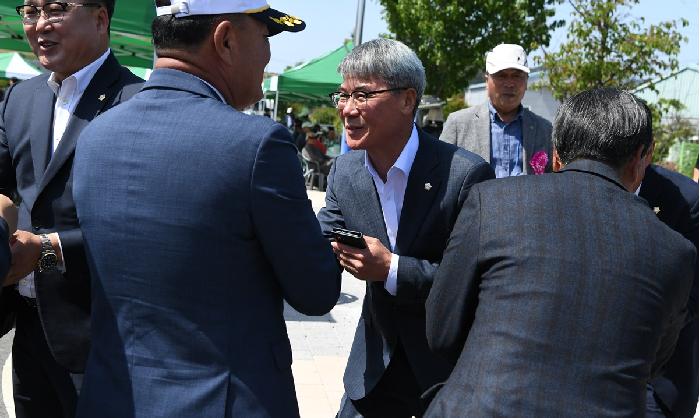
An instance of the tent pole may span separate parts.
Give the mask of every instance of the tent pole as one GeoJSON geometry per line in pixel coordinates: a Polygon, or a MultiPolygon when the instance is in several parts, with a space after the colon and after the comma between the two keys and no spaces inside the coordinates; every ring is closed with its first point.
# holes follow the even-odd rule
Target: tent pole
{"type": "Polygon", "coordinates": [[[354,37],[353,41],[355,46],[359,46],[362,42],[363,25],[364,21],[365,9],[365,0],[358,0],[356,20],[354,37]]]}
{"type": "Polygon", "coordinates": [[[277,89],[276,92],[275,97],[275,101],[273,115],[273,121],[277,121],[278,104],[279,98],[279,89],[277,89]]]}

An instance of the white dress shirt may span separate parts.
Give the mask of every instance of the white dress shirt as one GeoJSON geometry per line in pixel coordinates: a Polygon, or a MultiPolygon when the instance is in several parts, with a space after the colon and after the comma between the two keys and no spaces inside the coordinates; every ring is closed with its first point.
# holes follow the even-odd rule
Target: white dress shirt
{"type": "MultiPolygon", "coordinates": [[[[61,82],[57,82],[55,73],[52,73],[47,81],[47,83],[56,96],[56,100],[54,105],[53,122],[53,133],[52,152],[55,152],[59,144],[66,129],[71,116],[75,110],[85,90],[90,83],[95,74],[109,56],[111,50],[108,48],[99,58],[77,72],[66,78],[61,82]]],[[[20,294],[27,297],[36,298],[33,271],[18,282],[18,290],[20,294]]],[[[65,271],[65,259],[62,264],[58,266],[59,270],[65,271]]],[[[59,249],[62,255],[62,248],[60,240],[57,235],[59,249]]]]}
{"type": "Polygon", "coordinates": [[[401,153],[387,173],[386,183],[380,177],[366,154],[365,159],[365,165],[373,179],[380,201],[383,216],[391,248],[392,254],[389,272],[385,284],[385,289],[391,294],[395,296],[397,292],[397,277],[399,256],[393,253],[395,246],[408,177],[418,149],[419,142],[417,129],[414,125],[409,139],[401,153]]]}

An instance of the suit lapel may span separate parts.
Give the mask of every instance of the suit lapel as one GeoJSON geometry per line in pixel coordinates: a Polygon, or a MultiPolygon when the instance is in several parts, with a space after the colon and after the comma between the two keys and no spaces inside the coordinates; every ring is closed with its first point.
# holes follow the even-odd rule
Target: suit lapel
{"type": "Polygon", "coordinates": [[[114,96],[118,93],[118,87],[115,83],[119,77],[119,66],[115,58],[110,54],[107,59],[94,75],[69,120],[62,138],[47,167],[37,192],[37,197],[73,154],[79,136],[83,129],[110,103],[114,100],[114,96]]]}
{"type": "Polygon", "coordinates": [[[476,130],[475,135],[478,149],[474,150],[475,153],[483,157],[486,162],[490,163],[491,151],[491,143],[490,139],[491,137],[490,124],[491,124],[489,112],[488,103],[480,107],[478,111],[474,113],[476,130]]]}
{"type": "Polygon", "coordinates": [[[419,147],[409,175],[403,203],[394,253],[399,254],[406,254],[415,238],[440,189],[442,179],[436,169],[439,163],[435,141],[419,130],[419,147]]]}
{"type": "Polygon", "coordinates": [[[35,95],[33,99],[33,106],[32,115],[35,119],[32,122],[30,132],[31,154],[32,154],[35,182],[39,182],[44,175],[52,148],[52,125],[55,95],[49,86],[45,83],[36,89],[35,95]]]}
{"type": "Polygon", "coordinates": [[[529,163],[531,157],[537,151],[535,148],[535,140],[538,136],[536,131],[537,127],[535,123],[533,123],[531,115],[527,109],[523,109],[522,120],[523,150],[523,168],[527,174],[535,174],[529,163]]]}
{"type": "MultiPolygon", "coordinates": [[[[387,233],[381,206],[374,182],[364,163],[364,158],[357,167],[352,177],[353,181],[351,182],[354,195],[355,202],[359,202],[359,209],[366,226],[362,231],[365,234],[379,239],[385,247],[390,248],[390,245],[387,233]]],[[[362,155],[366,155],[365,151],[362,155]]]]}

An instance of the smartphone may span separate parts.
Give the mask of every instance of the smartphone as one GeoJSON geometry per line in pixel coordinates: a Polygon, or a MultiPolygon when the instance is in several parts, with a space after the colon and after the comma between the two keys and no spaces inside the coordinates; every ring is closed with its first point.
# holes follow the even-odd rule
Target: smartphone
{"type": "Polygon", "coordinates": [[[362,249],[366,248],[366,244],[364,240],[363,235],[361,232],[339,228],[334,228],[333,233],[335,240],[343,244],[362,249]]]}

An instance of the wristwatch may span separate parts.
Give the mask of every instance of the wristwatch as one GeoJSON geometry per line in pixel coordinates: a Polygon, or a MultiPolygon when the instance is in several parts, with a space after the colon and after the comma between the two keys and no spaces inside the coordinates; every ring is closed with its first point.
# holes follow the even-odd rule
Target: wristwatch
{"type": "Polygon", "coordinates": [[[56,253],[53,248],[51,241],[47,234],[40,234],[41,244],[41,252],[38,264],[38,271],[44,273],[42,272],[47,272],[56,271],[58,259],[56,253]]]}

